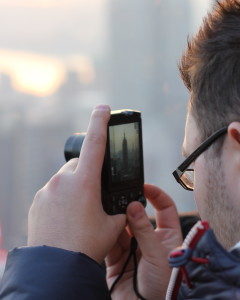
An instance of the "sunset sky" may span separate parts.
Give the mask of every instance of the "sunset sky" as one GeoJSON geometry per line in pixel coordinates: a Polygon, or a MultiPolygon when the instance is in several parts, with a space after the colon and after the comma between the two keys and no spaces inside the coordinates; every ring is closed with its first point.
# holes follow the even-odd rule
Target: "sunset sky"
{"type": "Polygon", "coordinates": [[[0,50],[0,72],[8,74],[11,78],[13,86],[18,91],[39,96],[48,96],[55,92],[65,80],[66,70],[74,70],[79,74],[79,78],[84,85],[90,82],[94,79],[94,69],[90,60],[86,57],[78,55],[65,57],[65,59],[28,52],[15,51],[9,50],[0,50]]]}
{"type": "Polygon", "coordinates": [[[14,88],[19,91],[39,96],[46,96],[54,93],[64,80],[66,71],[70,68],[76,70],[79,74],[83,83],[89,83],[94,77],[93,59],[102,55],[104,46],[104,15],[103,11],[105,0],[0,0],[0,18],[1,22],[0,31],[0,72],[5,72],[11,77],[14,88]]]}
{"type": "Polygon", "coordinates": [[[0,50],[0,70],[10,76],[12,80],[12,83],[15,89],[22,92],[33,94],[40,96],[45,96],[52,93],[57,89],[64,78],[64,71],[63,67],[60,62],[53,58],[25,52],[6,50],[0,50]]]}

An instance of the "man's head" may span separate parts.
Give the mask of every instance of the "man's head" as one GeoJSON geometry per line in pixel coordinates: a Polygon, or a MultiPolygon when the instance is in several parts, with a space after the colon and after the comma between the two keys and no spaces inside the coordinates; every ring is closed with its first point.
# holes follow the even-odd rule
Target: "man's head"
{"type": "Polygon", "coordinates": [[[204,139],[219,128],[233,121],[240,120],[240,24],[240,1],[235,0],[225,0],[216,4],[213,11],[204,20],[203,24],[198,33],[194,38],[189,41],[187,50],[182,57],[180,65],[180,71],[185,84],[191,93],[191,99],[189,109],[195,118],[201,134],[201,139],[204,139]]]}
{"type": "Polygon", "coordinates": [[[209,221],[217,236],[224,246],[229,247],[240,239],[240,122],[240,0],[225,0],[216,3],[214,9],[205,19],[197,35],[189,41],[187,49],[182,58],[179,68],[185,84],[191,93],[183,148],[187,156],[203,141],[209,136],[224,126],[228,126],[228,131],[216,140],[211,147],[198,157],[194,162],[195,175],[194,184],[195,198],[201,217],[209,221]]]}

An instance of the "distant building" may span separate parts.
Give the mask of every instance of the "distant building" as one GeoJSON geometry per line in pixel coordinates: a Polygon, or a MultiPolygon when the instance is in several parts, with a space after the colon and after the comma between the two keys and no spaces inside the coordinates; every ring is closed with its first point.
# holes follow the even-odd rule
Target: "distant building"
{"type": "Polygon", "coordinates": [[[123,170],[125,170],[125,173],[128,169],[128,144],[127,140],[125,136],[125,132],[124,131],[124,135],[122,143],[122,152],[123,166],[123,170]]]}
{"type": "Polygon", "coordinates": [[[113,104],[119,107],[128,108],[129,104],[142,110],[150,110],[154,106],[158,113],[163,109],[163,102],[167,103],[177,101],[177,90],[176,86],[180,83],[175,79],[178,77],[176,63],[186,43],[186,36],[189,31],[190,13],[189,1],[181,0],[156,1],[154,0],[115,0],[109,2],[109,23],[110,47],[109,51],[110,69],[110,92],[109,97],[113,104]]]}

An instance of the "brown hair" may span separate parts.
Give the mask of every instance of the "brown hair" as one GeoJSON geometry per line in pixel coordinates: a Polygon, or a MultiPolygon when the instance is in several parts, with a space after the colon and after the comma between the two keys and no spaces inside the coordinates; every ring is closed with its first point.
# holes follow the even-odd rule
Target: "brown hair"
{"type": "Polygon", "coordinates": [[[189,39],[187,48],[183,55],[179,64],[179,68],[183,81],[191,93],[191,98],[189,107],[196,121],[200,131],[202,140],[218,129],[228,124],[233,121],[240,121],[240,0],[225,0],[221,1],[217,1],[212,10],[204,19],[201,27],[197,35],[191,39],[189,39]]]}

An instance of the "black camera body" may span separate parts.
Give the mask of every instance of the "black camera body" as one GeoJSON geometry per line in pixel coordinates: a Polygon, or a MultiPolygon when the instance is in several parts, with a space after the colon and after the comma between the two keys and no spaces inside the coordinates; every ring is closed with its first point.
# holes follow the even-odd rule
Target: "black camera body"
{"type": "MultiPolygon", "coordinates": [[[[101,180],[102,200],[103,207],[106,213],[110,215],[120,214],[124,214],[129,203],[133,201],[139,201],[146,207],[146,201],[143,190],[144,178],[143,155],[141,114],[139,111],[131,110],[118,110],[111,112],[111,116],[108,125],[108,130],[106,148],[101,180]]],[[[79,156],[85,133],[78,133],[69,137],[66,142],[64,151],[66,161],[79,156]]]]}

